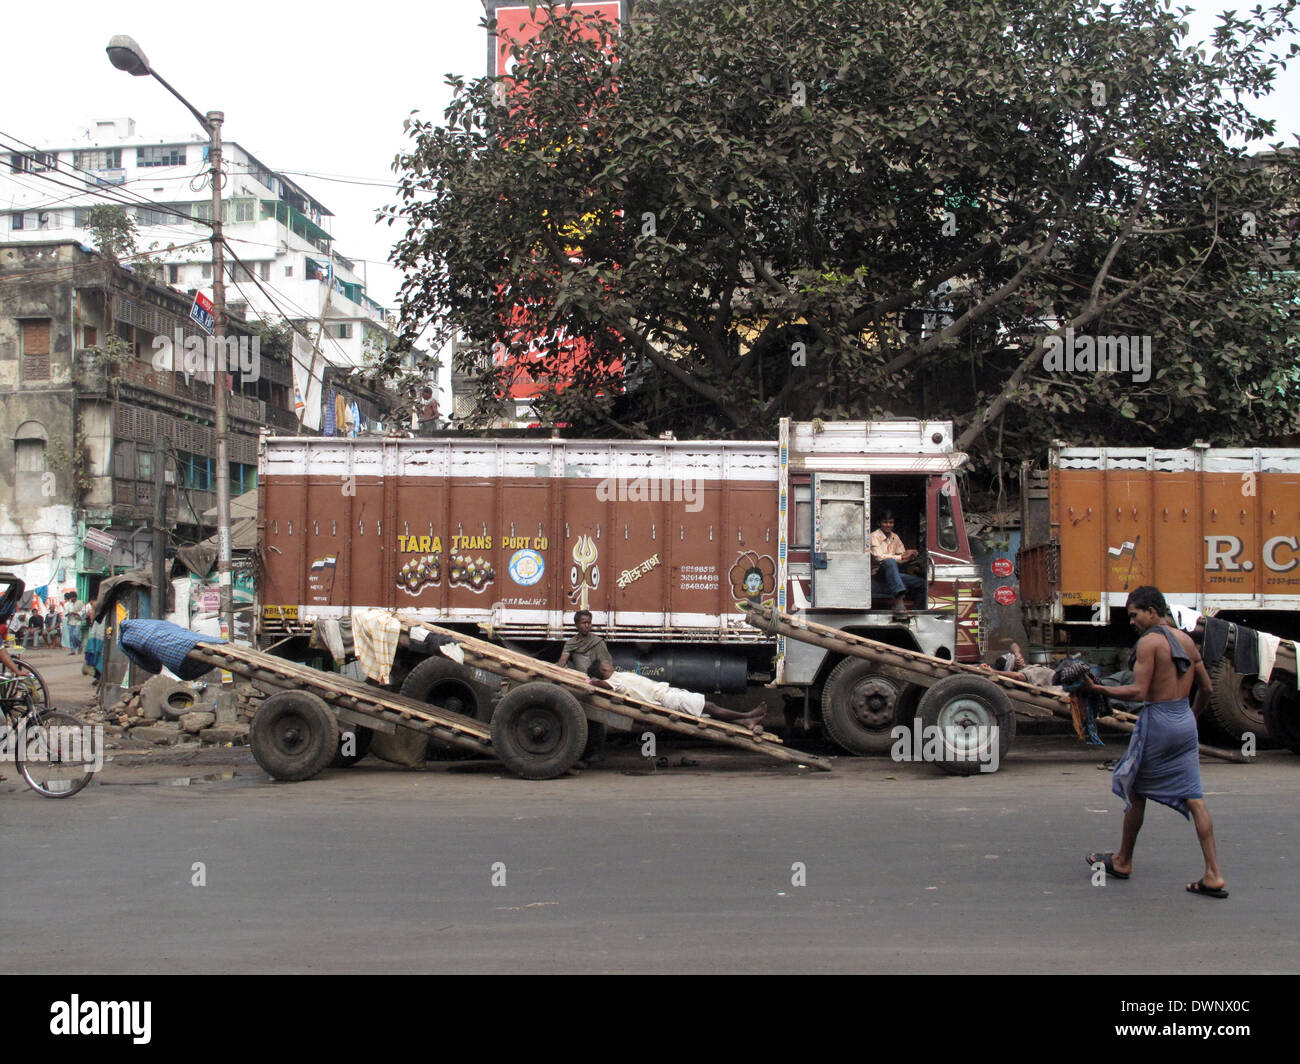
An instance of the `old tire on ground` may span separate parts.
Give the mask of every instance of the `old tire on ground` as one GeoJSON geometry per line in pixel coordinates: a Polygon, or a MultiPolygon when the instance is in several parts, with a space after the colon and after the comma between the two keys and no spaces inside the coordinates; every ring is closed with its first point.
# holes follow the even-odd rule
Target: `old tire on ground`
{"type": "Polygon", "coordinates": [[[1209,700],[1208,713],[1216,727],[1234,744],[1240,743],[1247,732],[1253,733],[1259,742],[1267,738],[1269,731],[1265,718],[1262,699],[1256,697],[1255,688],[1259,681],[1254,677],[1245,677],[1234,669],[1231,662],[1225,659],[1216,665],[1211,675],[1213,690],[1209,700]]]}
{"type": "Polygon", "coordinates": [[[909,684],[875,673],[873,663],[856,657],[848,657],[837,664],[828,677],[821,699],[822,721],[830,737],[844,750],[852,754],[867,756],[888,753],[895,741],[891,731],[899,721],[898,706],[909,684]]]}
{"type": "Polygon", "coordinates": [[[327,766],[333,768],[350,767],[366,756],[369,751],[374,734],[371,729],[351,724],[340,725],[338,750],[327,766]],[[344,754],[344,746],[348,735],[353,735],[352,753],[344,754]]]}
{"type": "Polygon", "coordinates": [[[285,781],[301,781],[313,777],[330,764],[339,749],[339,728],[334,714],[320,698],[306,691],[281,691],[264,700],[254,715],[250,731],[250,743],[255,760],[274,779],[285,781]]]}
{"type": "Polygon", "coordinates": [[[993,745],[996,741],[998,767],[1006,754],[1015,735],[1016,721],[1008,695],[994,683],[977,676],[957,674],[943,678],[929,688],[921,697],[918,709],[923,724],[922,749],[935,727],[940,738],[941,757],[938,763],[943,770],[954,775],[969,775],[980,771],[982,766],[993,764],[993,745]]]}
{"type": "Polygon", "coordinates": [[[1300,754],[1300,695],[1291,689],[1289,679],[1269,685],[1264,702],[1264,714],[1270,734],[1274,740],[1295,753],[1300,754]]]}
{"type": "Polygon", "coordinates": [[[494,753],[511,772],[525,779],[550,779],[563,774],[579,760],[587,744],[588,723],[581,705],[573,694],[558,685],[542,682],[529,682],[514,688],[501,699],[493,715],[491,726],[494,753]]]}
{"type": "Polygon", "coordinates": [[[180,716],[194,708],[197,698],[193,687],[185,682],[161,675],[156,675],[145,682],[140,691],[141,707],[142,715],[147,719],[158,719],[177,720],[180,716]]]}
{"type": "MultiPolygon", "coordinates": [[[[469,668],[437,654],[420,662],[409,672],[400,689],[403,695],[442,709],[485,722],[490,720],[492,713],[491,690],[474,680],[469,668]]],[[[437,740],[429,740],[428,755],[432,759],[457,760],[477,756],[465,750],[437,740]]]]}

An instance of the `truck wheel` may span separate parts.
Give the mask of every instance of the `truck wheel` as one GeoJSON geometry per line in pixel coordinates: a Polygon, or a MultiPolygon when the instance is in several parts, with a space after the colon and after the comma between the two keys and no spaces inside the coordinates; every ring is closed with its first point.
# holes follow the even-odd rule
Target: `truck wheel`
{"type": "Polygon", "coordinates": [[[549,779],[562,775],[579,760],[587,743],[588,731],[587,719],[581,705],[573,694],[559,686],[544,682],[529,682],[514,688],[505,695],[497,706],[491,724],[494,753],[512,773],[526,779],[549,779]]]}
{"type": "Polygon", "coordinates": [[[1259,680],[1239,674],[1226,658],[1216,665],[1212,674],[1213,688],[1208,709],[1214,724],[1234,743],[1239,743],[1246,732],[1254,733],[1258,742],[1268,738],[1269,729],[1265,720],[1262,701],[1254,692],[1259,680]]]}
{"type": "Polygon", "coordinates": [[[992,762],[992,745],[996,740],[998,765],[1005,756],[1015,735],[1016,719],[1007,694],[994,684],[977,676],[955,674],[939,680],[922,695],[918,709],[924,728],[921,745],[923,750],[936,728],[940,741],[940,767],[951,775],[971,775],[992,762]]]}
{"type": "Polygon", "coordinates": [[[284,781],[302,781],[315,776],[329,764],[339,749],[339,728],[334,714],[320,698],[306,691],[281,691],[264,700],[254,716],[250,731],[250,744],[256,761],[272,778],[284,781]]]}
{"type": "Polygon", "coordinates": [[[1264,702],[1264,714],[1270,734],[1275,740],[1295,753],[1300,754],[1300,697],[1290,687],[1288,680],[1269,685],[1264,702]]]}
{"type": "MultiPolygon", "coordinates": [[[[471,678],[469,669],[439,655],[424,659],[410,671],[399,691],[403,695],[440,708],[485,722],[490,720],[492,713],[491,691],[471,678]]],[[[477,756],[461,748],[436,740],[429,740],[428,757],[438,760],[461,760],[477,756]]]]}
{"type": "Polygon", "coordinates": [[[374,733],[371,729],[350,724],[340,726],[339,741],[338,749],[328,767],[335,768],[350,767],[366,756],[369,751],[374,733]],[[353,750],[351,754],[344,754],[343,749],[345,740],[349,734],[353,736],[353,750]]]}
{"type": "Polygon", "coordinates": [[[426,658],[410,671],[400,689],[402,695],[436,706],[448,711],[487,722],[491,715],[491,698],[488,690],[473,679],[469,669],[439,655],[426,658]]]}
{"type": "Polygon", "coordinates": [[[873,662],[849,656],[835,666],[826,683],[821,699],[822,719],[829,736],[844,750],[854,755],[867,756],[888,753],[895,741],[891,731],[899,721],[898,708],[909,685],[873,672],[873,662]]]}

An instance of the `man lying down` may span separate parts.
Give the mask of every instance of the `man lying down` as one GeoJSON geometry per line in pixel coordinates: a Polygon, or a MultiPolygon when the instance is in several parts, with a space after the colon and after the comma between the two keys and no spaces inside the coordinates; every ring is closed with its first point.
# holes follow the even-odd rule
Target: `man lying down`
{"type": "Polygon", "coordinates": [[[588,670],[589,681],[592,685],[669,709],[689,713],[695,716],[708,716],[724,722],[735,723],[747,728],[757,735],[763,732],[761,722],[766,713],[766,707],[762,704],[745,711],[733,711],[706,701],[704,694],[671,687],[666,681],[656,681],[639,674],[615,669],[611,662],[595,659],[588,670]]]}

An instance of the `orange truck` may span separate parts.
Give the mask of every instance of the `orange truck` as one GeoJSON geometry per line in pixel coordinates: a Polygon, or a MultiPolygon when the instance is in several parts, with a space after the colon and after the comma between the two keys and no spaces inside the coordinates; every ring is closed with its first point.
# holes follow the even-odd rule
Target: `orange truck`
{"type": "MultiPolygon", "coordinates": [[[[1137,586],[1155,584],[1170,602],[1289,639],[1300,635],[1300,451],[1279,449],[1219,449],[1199,444],[1177,450],[1052,446],[1046,471],[1026,470],[1022,503],[1022,547],[1018,557],[1021,601],[1031,646],[1041,652],[1059,649],[1079,650],[1105,666],[1123,667],[1132,638],[1125,612],[1126,595],[1137,586]]],[[[1226,660],[1217,665],[1211,713],[1222,729],[1232,735],[1265,731],[1263,709],[1269,677],[1238,675],[1226,660]]]]}
{"type": "MultiPolygon", "coordinates": [[[[841,658],[826,650],[759,631],[745,621],[744,604],[766,602],[821,623],[950,660],[978,662],[981,582],[967,541],[957,475],[966,458],[954,450],[952,423],[936,421],[783,422],[775,439],[758,441],[580,440],[525,438],[262,438],[259,466],[258,646],[306,657],[308,637],[319,622],[347,619],[353,610],[381,608],[472,634],[487,632],[507,645],[554,662],[579,610],[588,609],[619,666],[706,693],[743,691],[751,683],[779,689],[787,696],[787,715],[833,720],[832,734],[852,753],[887,751],[916,691],[883,675],[829,682],[841,658]],[[868,536],[883,509],[892,510],[905,546],[918,550],[923,588],[905,616],[894,616],[891,597],[873,578],[868,536]]],[[[401,647],[395,672],[405,693],[486,719],[493,701],[483,677],[470,678],[453,663],[401,647]]]]}

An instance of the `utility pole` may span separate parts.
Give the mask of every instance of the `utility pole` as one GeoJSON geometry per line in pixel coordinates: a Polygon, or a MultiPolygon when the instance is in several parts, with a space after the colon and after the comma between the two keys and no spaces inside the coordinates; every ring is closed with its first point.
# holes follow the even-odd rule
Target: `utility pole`
{"type": "Polygon", "coordinates": [[[221,132],[224,116],[222,111],[208,111],[206,117],[206,125],[209,133],[212,192],[212,227],[211,240],[213,267],[214,348],[216,355],[213,368],[218,546],[219,613],[221,622],[226,628],[225,637],[233,640],[235,633],[233,611],[232,558],[228,439],[227,379],[228,348],[226,342],[228,322],[225,299],[222,202],[223,185],[221,132]]]}
{"type": "Polygon", "coordinates": [[[134,76],[152,76],[191,112],[208,135],[210,171],[212,187],[211,251],[213,266],[213,345],[216,355],[213,359],[214,421],[218,534],[218,571],[221,622],[226,626],[228,639],[234,637],[230,519],[227,396],[226,373],[228,354],[226,347],[227,319],[225,301],[222,202],[223,184],[221,130],[225,115],[220,111],[201,113],[151,66],[141,47],[128,35],[115,35],[105,50],[113,66],[134,76]]]}
{"type": "Polygon", "coordinates": [[[165,562],[166,542],[166,498],[165,457],[168,440],[161,438],[155,441],[154,460],[154,501],[152,548],[152,560],[153,601],[150,615],[155,619],[163,619],[166,612],[167,592],[167,578],[165,562]]]}

